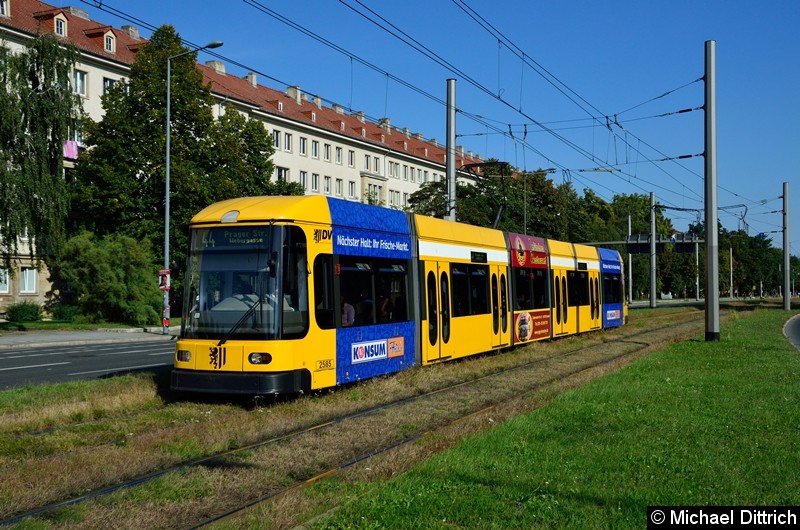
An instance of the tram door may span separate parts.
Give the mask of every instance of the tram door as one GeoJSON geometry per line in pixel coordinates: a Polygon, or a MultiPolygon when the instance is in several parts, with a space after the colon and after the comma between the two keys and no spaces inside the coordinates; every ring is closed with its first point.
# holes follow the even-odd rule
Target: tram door
{"type": "Polygon", "coordinates": [[[600,286],[599,271],[590,270],[589,273],[589,287],[590,309],[590,316],[591,318],[590,329],[595,330],[602,328],[601,300],[600,295],[600,286]]]}
{"type": "Polygon", "coordinates": [[[452,356],[454,349],[451,334],[451,300],[450,289],[449,264],[445,262],[425,261],[425,272],[424,287],[427,321],[422,322],[422,330],[426,331],[422,339],[423,364],[444,360],[452,356]]]}
{"type": "Polygon", "coordinates": [[[491,295],[493,330],[493,337],[492,346],[496,348],[510,345],[511,327],[509,319],[509,303],[508,282],[506,274],[506,267],[492,266],[491,283],[491,295]]]}
{"type": "Polygon", "coordinates": [[[569,333],[571,324],[570,319],[570,314],[568,302],[568,294],[566,272],[565,270],[553,270],[552,300],[553,302],[551,319],[553,332],[553,337],[569,333]]]}

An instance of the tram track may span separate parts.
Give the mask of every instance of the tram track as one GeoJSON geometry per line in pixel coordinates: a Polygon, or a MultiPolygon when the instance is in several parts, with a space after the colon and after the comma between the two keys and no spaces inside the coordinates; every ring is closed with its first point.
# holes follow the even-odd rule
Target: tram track
{"type": "MultiPolygon", "coordinates": [[[[113,521],[115,527],[162,527],[165,520],[188,522],[189,527],[209,524],[223,517],[232,517],[246,509],[286,495],[308,483],[404,447],[435,432],[538,392],[604,366],[640,355],[664,339],[656,339],[658,329],[628,330],[623,329],[611,334],[582,336],[577,347],[557,350],[538,357],[504,367],[494,364],[470,378],[436,388],[369,406],[341,416],[301,426],[274,436],[135,476],[110,485],[28,510],[0,522],[9,525],[34,517],[52,517],[52,513],[80,504],[82,511],[96,511],[97,526],[113,521]],[[163,520],[142,521],[141,514],[128,524],[124,523],[131,490],[170,477],[180,481],[206,480],[226,484],[225,473],[239,474],[237,487],[212,494],[207,500],[172,504],[161,516],[163,520]],[[115,495],[115,501],[99,499],[115,495]],[[197,514],[212,514],[203,519],[197,514]]],[[[669,327],[675,341],[697,333],[702,313],[689,312],[675,316],[669,327]]],[[[508,356],[492,355],[484,358],[486,362],[499,359],[509,361],[508,356]]],[[[410,376],[424,377],[433,368],[425,368],[410,376]]],[[[340,391],[358,393],[358,387],[349,387],[340,391]]]]}

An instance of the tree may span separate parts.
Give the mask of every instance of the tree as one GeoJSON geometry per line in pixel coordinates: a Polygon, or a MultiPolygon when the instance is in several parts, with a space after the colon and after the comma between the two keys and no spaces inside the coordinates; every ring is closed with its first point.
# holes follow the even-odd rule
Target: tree
{"type": "MultiPolygon", "coordinates": [[[[154,32],[149,42],[141,47],[132,66],[128,83],[116,83],[103,98],[104,116],[100,122],[86,124],[85,138],[88,148],[79,158],[72,204],[78,227],[93,231],[99,235],[120,232],[139,240],[150,240],[155,256],[159,255],[164,231],[166,158],[166,59],[187,51],[173,27],[163,25],[154,32]]],[[[187,246],[188,224],[193,215],[212,202],[239,196],[282,194],[302,194],[302,188],[295,184],[269,182],[275,166],[270,159],[273,153],[271,136],[260,121],[247,119],[229,107],[218,120],[213,119],[211,87],[203,85],[202,73],[196,66],[196,54],[188,54],[171,60],[170,231],[170,247],[176,263],[182,263],[187,246]]]]}
{"type": "Polygon", "coordinates": [[[64,237],[68,203],[63,164],[63,146],[81,113],[80,98],[71,91],[69,80],[79,52],[73,47],[63,45],[51,35],[43,35],[30,40],[22,53],[14,54],[4,47],[0,48],[0,167],[0,249],[4,268],[11,270],[11,258],[19,253],[19,239],[25,235],[36,244],[28,247],[29,256],[38,264],[57,250],[64,237]]]}
{"type": "Polygon", "coordinates": [[[52,272],[54,294],[51,309],[58,305],[80,307],[82,318],[90,322],[124,322],[136,325],[154,324],[159,322],[161,298],[152,269],[153,254],[147,242],[138,241],[126,236],[113,234],[99,239],[88,232],[83,232],[67,240],[52,272]]]}

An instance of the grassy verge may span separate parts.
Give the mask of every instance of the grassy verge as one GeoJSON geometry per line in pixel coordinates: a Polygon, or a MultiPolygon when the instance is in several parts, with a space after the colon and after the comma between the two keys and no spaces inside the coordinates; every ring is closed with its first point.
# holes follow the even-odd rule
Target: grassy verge
{"type": "MultiPolygon", "coordinates": [[[[404,475],[380,485],[339,484],[341,494],[355,499],[324,520],[316,521],[313,528],[417,528],[644,527],[647,505],[800,505],[796,479],[800,471],[800,355],[784,338],[780,330],[792,313],[776,310],[760,310],[750,317],[725,323],[720,343],[704,342],[701,338],[678,344],[641,360],[627,368],[558,397],[551,405],[468,439],[452,450],[436,455],[404,475]]],[[[323,481],[315,487],[319,493],[332,485],[323,481]]]]}

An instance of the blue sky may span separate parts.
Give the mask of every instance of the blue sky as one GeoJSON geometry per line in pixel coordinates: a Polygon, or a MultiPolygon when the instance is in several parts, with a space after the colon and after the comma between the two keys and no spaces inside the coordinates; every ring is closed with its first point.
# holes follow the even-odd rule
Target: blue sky
{"type": "MultiPolygon", "coordinates": [[[[783,182],[789,182],[791,253],[800,256],[800,131],[800,2],[793,0],[689,0],[651,1],[417,0],[394,2],[362,0],[295,0],[287,3],[264,0],[191,1],[185,0],[76,0],[65,2],[87,10],[92,19],[115,25],[135,24],[145,38],[151,34],[147,27],[171,23],[185,40],[199,46],[216,39],[225,42],[214,54],[226,62],[228,74],[243,76],[250,70],[259,73],[259,83],[282,90],[288,84],[374,118],[389,117],[393,125],[445,142],[446,79],[456,78],[457,143],[473,153],[504,160],[523,169],[558,168],[551,176],[557,183],[569,178],[579,192],[588,187],[609,202],[618,193],[655,193],[657,202],[673,209],[665,212],[679,231],[703,215],[704,157],[659,161],[704,152],[704,71],[705,41],[716,42],[718,204],[720,221],[730,230],[746,227],[751,235],[764,232],[781,247],[783,182]],[[424,54],[394,36],[393,32],[427,50],[424,54]],[[334,44],[335,50],[310,34],[334,44]],[[593,171],[613,167],[615,172],[593,171]]],[[[200,53],[201,63],[212,58],[208,53],[200,53]]]]}

